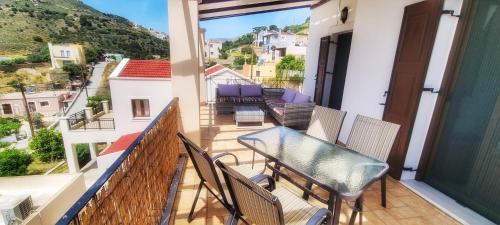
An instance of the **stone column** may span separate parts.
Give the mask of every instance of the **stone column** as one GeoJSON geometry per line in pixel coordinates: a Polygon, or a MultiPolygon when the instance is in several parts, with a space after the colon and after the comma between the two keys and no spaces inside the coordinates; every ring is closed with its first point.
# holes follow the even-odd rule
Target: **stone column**
{"type": "Polygon", "coordinates": [[[84,110],[86,119],[88,120],[92,119],[93,113],[93,111],[91,107],[85,107],[84,110]]]}
{"type": "Polygon", "coordinates": [[[102,103],[104,113],[107,113],[105,114],[109,113],[110,109],[109,105],[109,101],[108,101],[104,100],[106,101],[101,101],[101,105],[102,103]]]}
{"type": "Polygon", "coordinates": [[[92,160],[96,160],[98,156],[96,148],[95,143],[88,143],[91,157],[92,160]]]}
{"type": "Polygon", "coordinates": [[[68,134],[69,130],[68,124],[67,117],[62,117],[59,121],[60,128],[63,136],[63,139],[65,151],[67,166],[68,164],[69,173],[76,173],[80,172],[76,150],[73,144],[67,139],[69,138],[65,138],[65,135],[68,134]]]}

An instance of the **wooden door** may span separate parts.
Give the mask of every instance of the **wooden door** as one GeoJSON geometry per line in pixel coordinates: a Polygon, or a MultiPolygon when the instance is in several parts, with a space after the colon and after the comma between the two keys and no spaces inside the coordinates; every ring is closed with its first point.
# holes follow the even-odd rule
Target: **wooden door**
{"type": "Polygon", "coordinates": [[[418,106],[422,92],[424,83],[441,14],[442,4],[442,0],[428,0],[405,7],[404,15],[395,60],[384,113],[383,119],[390,122],[396,123],[401,125],[399,136],[396,141],[389,157],[388,162],[390,166],[389,174],[396,179],[400,179],[403,168],[408,146],[416,115],[418,106]]]}
{"type": "Polygon", "coordinates": [[[322,104],[322,100],[324,88],[324,83],[325,79],[328,60],[330,41],[330,36],[326,36],[326,37],[321,38],[320,45],[320,49],[318,61],[318,66],[316,78],[316,82],[314,100],[317,105],[321,105],[322,104]]]}

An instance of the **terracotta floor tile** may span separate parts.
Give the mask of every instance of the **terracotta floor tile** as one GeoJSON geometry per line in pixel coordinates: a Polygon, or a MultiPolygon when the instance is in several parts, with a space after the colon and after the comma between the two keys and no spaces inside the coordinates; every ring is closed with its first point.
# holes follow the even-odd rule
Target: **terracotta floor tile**
{"type": "MultiPolygon", "coordinates": [[[[365,192],[364,203],[363,224],[372,225],[417,225],[421,224],[438,225],[446,225],[459,223],[438,209],[403,186],[398,181],[387,177],[387,208],[383,208],[380,204],[380,183],[376,182],[365,192]]],[[[231,152],[237,155],[241,164],[251,164],[253,152],[237,142],[237,137],[266,128],[277,126],[272,118],[267,117],[263,126],[236,127],[232,115],[215,115],[210,107],[204,106],[200,108],[201,138],[201,147],[211,155],[215,155],[224,152],[231,152]]],[[[191,223],[187,223],[187,217],[196,192],[197,185],[200,180],[191,162],[188,162],[181,184],[177,193],[174,221],[175,225],[217,225],[224,224],[228,217],[227,210],[210,194],[204,189],[201,194],[194,214],[195,218],[191,223]]],[[[341,225],[346,225],[350,218],[351,209],[343,202],[340,218],[341,225]]],[[[302,195],[302,190],[281,178],[277,184],[286,187],[298,195],[302,195]]],[[[255,170],[262,170],[264,165],[264,158],[256,153],[256,159],[255,170]]],[[[320,188],[312,187],[315,193],[326,198],[329,194],[320,188]]],[[[326,207],[326,205],[311,197],[309,202],[319,207],[326,207]]],[[[305,181],[292,173],[287,173],[301,184],[305,181]]],[[[232,158],[228,157],[223,160],[229,162],[232,158]]],[[[355,222],[358,224],[359,218],[355,222]]]]}

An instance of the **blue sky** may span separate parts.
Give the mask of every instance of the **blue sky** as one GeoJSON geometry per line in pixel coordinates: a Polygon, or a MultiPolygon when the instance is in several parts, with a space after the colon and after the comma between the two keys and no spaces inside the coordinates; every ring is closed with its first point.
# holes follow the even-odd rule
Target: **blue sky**
{"type": "MultiPolygon", "coordinates": [[[[279,27],[283,27],[287,25],[302,23],[310,14],[310,10],[307,8],[250,15],[244,16],[220,19],[200,22],[200,26],[207,29],[206,38],[234,38],[251,31],[253,27],[260,26],[268,26],[273,24],[279,27]]],[[[124,17],[135,23],[137,23],[145,27],[152,27],[158,31],[168,32],[168,27],[167,0],[83,0],[83,2],[102,12],[110,13],[124,17]]]]}

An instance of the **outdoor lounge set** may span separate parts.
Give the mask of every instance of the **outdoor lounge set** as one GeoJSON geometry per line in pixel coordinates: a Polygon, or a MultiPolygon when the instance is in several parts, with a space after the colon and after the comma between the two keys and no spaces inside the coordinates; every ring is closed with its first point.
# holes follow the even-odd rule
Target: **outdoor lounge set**
{"type": "Polygon", "coordinates": [[[260,122],[266,112],[273,116],[281,125],[291,127],[307,127],[313,110],[315,105],[311,100],[310,96],[304,95],[292,89],[264,88],[260,85],[241,85],[235,84],[225,85],[219,84],[216,93],[216,114],[235,113],[237,120],[237,124],[241,118],[242,122],[260,122]],[[258,107],[262,111],[259,113],[258,107]]]}
{"type": "MultiPolygon", "coordinates": [[[[240,219],[246,224],[269,225],[301,224],[306,225],[339,224],[342,202],[346,201],[353,210],[348,224],[354,224],[359,212],[361,221],[363,209],[363,193],[377,180],[381,180],[381,206],[386,207],[386,176],[389,166],[386,162],[399,131],[400,125],[359,115],[356,118],[345,146],[337,145],[337,140],[346,112],[314,105],[306,133],[283,126],[278,126],[261,130],[237,137],[239,143],[264,157],[265,161],[264,171],[255,170],[248,165],[239,165],[236,155],[226,152],[213,157],[182,134],[178,134],[186,149],[200,178],[200,183],[188,218],[191,222],[201,189],[205,187],[227,210],[230,215],[226,224],[237,224],[240,219]],[[279,178],[283,178],[304,192],[301,197],[279,183],[279,178]],[[326,199],[313,192],[313,185],[330,193],[326,199]],[[309,197],[313,197],[328,207],[322,208],[311,204],[307,201],[309,197]],[[223,157],[232,156],[235,164],[227,164],[223,157]],[[290,174],[298,175],[306,183],[297,182],[297,177],[290,174]],[[264,173],[267,169],[271,170],[271,175],[264,173]]],[[[282,96],[287,97],[286,91],[282,96]]]]}

